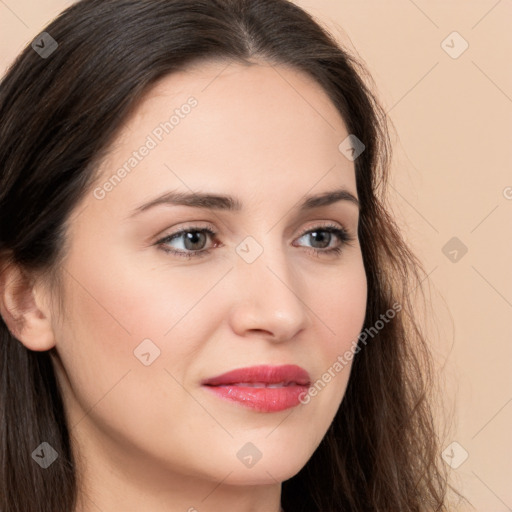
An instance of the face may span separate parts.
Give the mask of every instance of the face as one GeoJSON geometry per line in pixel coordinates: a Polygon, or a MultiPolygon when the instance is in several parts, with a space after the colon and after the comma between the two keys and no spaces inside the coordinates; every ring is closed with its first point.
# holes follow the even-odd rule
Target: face
{"type": "MultiPolygon", "coordinates": [[[[272,484],[291,478],[306,464],[327,431],[344,396],[352,362],[332,374],[337,359],[352,347],[363,325],[367,294],[365,274],[357,232],[359,209],[349,195],[357,197],[354,164],[337,149],[348,134],[344,122],[321,88],[305,75],[283,67],[211,63],[163,78],[151,89],[123,127],[108,157],[100,164],[97,187],[84,197],[69,220],[69,250],[63,268],[65,309],[54,328],[57,357],[54,362],[63,392],[72,435],[77,440],[89,465],[122,472],[153,483],[173,475],[237,485],[272,484]],[[293,402],[293,390],[244,390],[241,401],[225,398],[201,382],[226,372],[257,365],[297,365],[307,372],[312,387],[331,367],[331,377],[313,397],[293,402]],[[176,194],[198,193],[234,197],[240,208],[227,208],[225,199],[192,204],[149,203],[170,191],[176,194]],[[306,198],[344,189],[335,202],[303,206],[306,198]]],[[[224,394],[237,395],[233,387],[224,394]]]]}

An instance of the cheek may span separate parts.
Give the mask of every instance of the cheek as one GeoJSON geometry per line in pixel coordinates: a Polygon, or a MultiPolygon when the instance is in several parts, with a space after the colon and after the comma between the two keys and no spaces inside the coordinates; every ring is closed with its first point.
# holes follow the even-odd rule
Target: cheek
{"type": "Polygon", "coordinates": [[[165,370],[169,368],[173,376],[181,382],[187,365],[184,359],[194,352],[194,346],[182,337],[180,320],[186,313],[188,303],[192,304],[198,300],[197,292],[183,295],[184,288],[166,285],[149,272],[128,273],[121,263],[108,272],[95,270],[106,268],[105,261],[103,267],[91,258],[86,265],[69,264],[68,271],[73,277],[66,282],[66,308],[64,321],[57,335],[57,349],[65,370],[64,387],[71,425],[80,424],[79,429],[87,432],[87,417],[105,431],[143,442],[137,435],[150,437],[156,432],[155,419],[160,417],[162,425],[172,424],[169,412],[174,409],[185,411],[195,404],[165,370]],[[172,341],[174,331],[180,333],[180,344],[172,341]],[[145,366],[143,353],[149,352],[150,364],[145,366]],[[177,323],[176,330],[170,329],[177,323]],[[144,352],[137,349],[144,346],[144,352]],[[180,363],[172,365],[172,360],[180,363]]]}
{"type": "Polygon", "coordinates": [[[311,398],[322,413],[322,421],[330,423],[343,398],[348,382],[356,349],[358,338],[363,327],[366,312],[367,296],[367,281],[362,259],[340,273],[339,277],[332,280],[322,297],[318,294],[317,310],[323,335],[322,342],[317,346],[320,362],[311,398]]]}
{"type": "Polygon", "coordinates": [[[340,271],[340,276],[329,285],[323,296],[318,295],[320,316],[326,327],[327,339],[331,339],[332,343],[326,343],[332,357],[334,350],[337,356],[341,351],[345,351],[358,336],[362,329],[366,312],[367,298],[367,282],[364,267],[361,261],[344,271],[340,271]]]}
{"type": "MultiPolygon", "coordinates": [[[[170,272],[171,267],[159,266],[152,268],[126,260],[119,254],[114,257],[104,253],[100,262],[94,254],[83,251],[81,257],[70,260],[68,267],[72,276],[67,283],[67,314],[64,331],[60,333],[60,343],[58,349],[73,382],[74,390],[84,408],[93,404],[130,370],[129,380],[140,379],[148,387],[149,375],[161,374],[165,386],[156,379],[153,384],[159,393],[168,385],[169,375],[163,370],[168,368],[179,381],[183,381],[189,364],[194,360],[201,345],[210,335],[209,330],[211,314],[214,305],[206,295],[219,278],[219,269],[200,273],[197,267],[170,272]]],[[[147,397],[141,396],[141,403],[147,402],[147,397]]]]}
{"type": "MultiPolygon", "coordinates": [[[[66,308],[62,327],[57,334],[57,351],[61,358],[74,394],[82,409],[87,410],[104,397],[112,388],[134,365],[133,349],[134,339],[130,323],[126,321],[127,316],[123,312],[122,303],[120,299],[123,295],[115,281],[106,280],[101,272],[90,271],[69,265],[68,271],[71,276],[66,285],[66,308]]],[[[91,260],[89,268],[94,269],[94,264],[91,260]]]]}

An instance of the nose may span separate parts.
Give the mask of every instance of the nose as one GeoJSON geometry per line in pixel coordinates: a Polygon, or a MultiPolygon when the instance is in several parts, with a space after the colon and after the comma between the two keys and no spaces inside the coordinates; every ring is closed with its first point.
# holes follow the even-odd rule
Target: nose
{"type": "Polygon", "coordinates": [[[304,280],[293,267],[283,248],[278,243],[274,243],[271,248],[269,243],[258,257],[250,263],[242,257],[236,257],[235,267],[231,273],[231,278],[236,288],[233,292],[233,304],[229,316],[232,329],[240,336],[244,336],[258,334],[263,335],[273,341],[279,342],[291,339],[310,324],[310,309],[307,304],[308,298],[304,280]]]}

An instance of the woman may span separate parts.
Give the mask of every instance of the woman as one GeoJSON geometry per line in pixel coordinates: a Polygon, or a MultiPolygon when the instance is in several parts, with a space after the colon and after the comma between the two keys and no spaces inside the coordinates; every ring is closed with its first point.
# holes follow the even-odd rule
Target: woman
{"type": "Polygon", "coordinates": [[[1,82],[0,103],[1,389],[2,423],[0,485],[2,511],[86,512],[100,510],[304,512],[446,510],[447,485],[428,399],[432,376],[428,347],[415,322],[409,296],[423,278],[420,265],[404,243],[383,202],[390,151],[384,113],[362,79],[363,70],[306,12],[284,0],[81,0],[58,17],[23,51],[1,82]]]}

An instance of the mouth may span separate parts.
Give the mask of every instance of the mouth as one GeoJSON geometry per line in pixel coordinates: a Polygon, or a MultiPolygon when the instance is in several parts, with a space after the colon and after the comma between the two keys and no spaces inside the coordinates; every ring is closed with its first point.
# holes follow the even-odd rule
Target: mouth
{"type": "Polygon", "coordinates": [[[311,381],[308,373],[302,368],[296,365],[287,365],[277,366],[261,365],[252,367],[238,369],[205,380],[201,383],[204,388],[223,399],[260,412],[276,412],[299,405],[301,395],[307,391],[311,381]]]}
{"type": "Polygon", "coordinates": [[[301,385],[295,382],[278,383],[250,382],[234,382],[229,384],[218,384],[220,385],[204,384],[207,385],[217,387],[237,386],[240,387],[263,388],[279,388],[286,387],[294,385],[301,385]]]}

